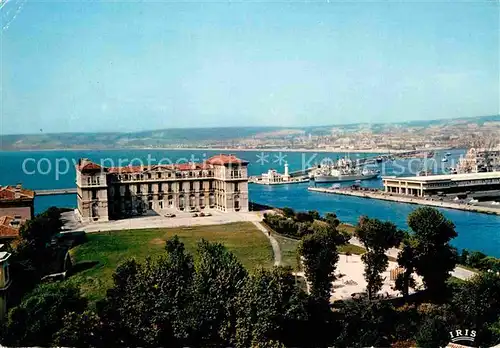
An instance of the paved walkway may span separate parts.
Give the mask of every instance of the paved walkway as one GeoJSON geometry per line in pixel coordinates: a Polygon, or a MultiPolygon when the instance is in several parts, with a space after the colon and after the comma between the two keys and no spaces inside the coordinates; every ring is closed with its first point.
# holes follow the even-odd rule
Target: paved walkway
{"type": "Polygon", "coordinates": [[[215,210],[208,210],[205,212],[210,212],[212,216],[197,217],[193,217],[191,213],[183,212],[175,212],[176,217],[170,218],[163,216],[171,211],[165,210],[159,214],[154,216],[144,216],[104,222],[84,223],[83,224],[78,222],[73,212],[68,213],[62,219],[65,226],[66,230],[84,230],[88,233],[107,231],[114,231],[134,229],[155,228],[168,228],[185,226],[208,225],[214,225],[231,223],[245,221],[249,222],[262,220],[262,216],[257,212],[228,212],[226,213],[215,210]]]}
{"type": "MultiPolygon", "coordinates": [[[[467,280],[473,277],[476,273],[459,266],[449,273],[453,276],[459,279],[466,280],[467,280]]],[[[396,248],[390,248],[386,253],[386,255],[396,258],[397,258],[398,255],[400,250],[396,248]]],[[[360,241],[355,237],[352,237],[349,241],[350,244],[353,244],[362,247],[364,247],[360,241]]]]}
{"type": "Polygon", "coordinates": [[[252,221],[255,226],[262,232],[266,235],[270,241],[273,249],[274,257],[275,260],[274,265],[277,266],[281,265],[282,261],[282,257],[281,252],[279,245],[277,241],[262,224],[258,221],[252,221]]]}

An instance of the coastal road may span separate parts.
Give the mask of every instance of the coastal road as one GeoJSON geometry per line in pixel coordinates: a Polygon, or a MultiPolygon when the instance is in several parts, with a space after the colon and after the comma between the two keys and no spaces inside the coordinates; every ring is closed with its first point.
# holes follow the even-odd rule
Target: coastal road
{"type": "MultiPolygon", "coordinates": [[[[476,273],[459,266],[454,269],[454,270],[450,272],[452,276],[462,280],[467,280],[473,277],[476,273]]],[[[392,257],[397,258],[398,255],[400,250],[396,248],[390,248],[386,253],[387,256],[391,256],[392,257]]],[[[352,237],[349,241],[350,244],[353,244],[364,248],[363,244],[356,237],[352,237]]]]}

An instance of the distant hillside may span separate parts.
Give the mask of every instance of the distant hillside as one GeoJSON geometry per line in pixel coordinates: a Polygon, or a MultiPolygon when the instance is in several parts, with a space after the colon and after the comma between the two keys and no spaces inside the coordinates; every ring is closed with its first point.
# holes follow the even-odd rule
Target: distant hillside
{"type": "Polygon", "coordinates": [[[389,128],[398,127],[424,127],[464,123],[475,123],[482,126],[485,122],[500,122],[500,115],[469,118],[461,118],[441,120],[403,122],[399,123],[375,123],[371,124],[359,123],[344,125],[334,125],[303,127],[228,127],[183,129],[177,128],[124,133],[117,132],[97,133],[89,133],[25,134],[0,136],[0,150],[46,149],[111,148],[167,147],[208,146],[214,146],[221,143],[228,145],[237,144],[238,140],[259,139],[288,138],[304,135],[322,136],[331,134],[332,129],[340,130],[349,132],[361,129],[369,129],[376,133],[383,132],[389,128]]]}

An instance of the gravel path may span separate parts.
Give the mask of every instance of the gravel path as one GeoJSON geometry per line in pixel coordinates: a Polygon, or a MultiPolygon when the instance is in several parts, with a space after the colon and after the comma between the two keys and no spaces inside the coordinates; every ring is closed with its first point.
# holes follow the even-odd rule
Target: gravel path
{"type": "Polygon", "coordinates": [[[274,265],[277,266],[281,265],[282,259],[281,251],[279,245],[277,241],[268,231],[260,222],[256,221],[252,221],[255,226],[263,233],[267,236],[271,243],[273,249],[274,257],[274,261],[275,259],[274,265]]]}

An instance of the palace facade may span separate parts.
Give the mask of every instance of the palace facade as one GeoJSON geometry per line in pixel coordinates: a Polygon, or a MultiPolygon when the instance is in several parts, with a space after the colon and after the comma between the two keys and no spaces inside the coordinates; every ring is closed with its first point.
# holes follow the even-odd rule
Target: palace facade
{"type": "Polygon", "coordinates": [[[82,221],[104,221],[145,214],[149,212],[155,212],[159,214],[171,210],[188,211],[214,209],[226,212],[233,211],[248,211],[248,177],[247,168],[248,162],[231,155],[221,154],[210,158],[202,163],[187,163],[172,165],[134,166],[118,167],[103,167],[87,159],[81,159],[76,167],[76,178],[78,211],[81,216],[82,221]]]}

